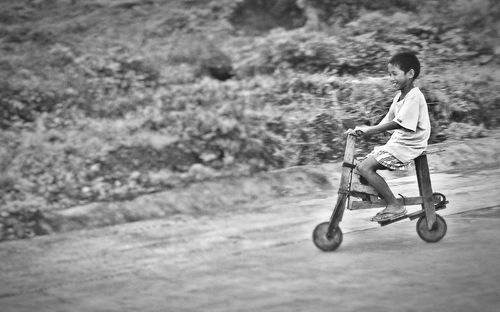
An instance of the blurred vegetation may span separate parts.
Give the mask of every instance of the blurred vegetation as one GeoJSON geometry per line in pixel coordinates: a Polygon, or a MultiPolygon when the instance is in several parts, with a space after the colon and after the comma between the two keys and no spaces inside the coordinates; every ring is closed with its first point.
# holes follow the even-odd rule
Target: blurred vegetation
{"type": "MultiPolygon", "coordinates": [[[[2,0],[0,20],[0,207],[6,221],[14,212],[59,209],[93,201],[126,200],[142,194],[185,185],[196,181],[305,164],[326,162],[338,159],[343,153],[343,132],[352,122],[370,124],[378,122],[386,111],[394,94],[385,77],[387,59],[397,51],[412,50],[418,53],[423,66],[418,84],[428,99],[433,128],[432,143],[452,138],[479,137],[500,124],[499,85],[500,44],[498,40],[500,4],[493,0],[398,1],[284,0],[272,2],[245,0],[232,1],[158,0],[142,1],[2,0]]],[[[387,138],[374,138],[361,147],[365,149],[387,138]]],[[[13,234],[16,221],[8,230],[4,221],[0,232],[13,234]]]]}

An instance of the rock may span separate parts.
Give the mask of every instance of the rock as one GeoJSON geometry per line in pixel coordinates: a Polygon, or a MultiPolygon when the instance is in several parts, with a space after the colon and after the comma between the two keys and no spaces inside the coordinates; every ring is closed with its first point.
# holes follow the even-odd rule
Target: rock
{"type": "Polygon", "coordinates": [[[229,79],[233,77],[234,75],[233,68],[230,64],[226,64],[226,65],[207,66],[208,73],[214,78],[218,80],[224,81],[229,79]]]}
{"type": "Polygon", "coordinates": [[[40,220],[42,221],[37,222],[34,227],[33,230],[36,235],[45,235],[54,232],[50,225],[46,222],[44,220],[40,220]]]}
{"type": "Polygon", "coordinates": [[[231,60],[226,54],[218,49],[208,47],[207,50],[208,51],[207,55],[203,56],[200,62],[201,71],[205,74],[222,81],[228,80],[234,76],[234,72],[231,60]]]}
{"type": "Polygon", "coordinates": [[[92,165],[91,164],[90,171],[95,173],[96,172],[100,171],[101,167],[99,163],[96,163],[92,165]]]}
{"type": "Polygon", "coordinates": [[[480,55],[478,59],[479,64],[484,65],[492,61],[494,57],[494,55],[480,55]]]}
{"type": "Polygon", "coordinates": [[[90,197],[92,194],[92,189],[90,187],[86,186],[85,186],[83,187],[82,187],[81,191],[85,197],[90,197]]]}
{"type": "Polygon", "coordinates": [[[233,155],[229,154],[225,154],[223,160],[224,165],[228,166],[233,164],[235,161],[235,159],[233,155]]]}
{"type": "Polygon", "coordinates": [[[130,177],[129,175],[130,180],[136,181],[139,180],[140,176],[141,178],[141,173],[138,171],[133,171],[130,175],[130,177]]]}
{"type": "Polygon", "coordinates": [[[201,152],[200,158],[201,158],[203,162],[207,163],[217,159],[220,157],[215,153],[211,152],[203,152],[202,154],[201,152]]]}
{"type": "Polygon", "coordinates": [[[196,163],[191,166],[188,172],[188,175],[192,177],[196,180],[201,180],[214,177],[216,175],[216,171],[213,169],[209,167],[207,167],[199,163],[196,163]]]}

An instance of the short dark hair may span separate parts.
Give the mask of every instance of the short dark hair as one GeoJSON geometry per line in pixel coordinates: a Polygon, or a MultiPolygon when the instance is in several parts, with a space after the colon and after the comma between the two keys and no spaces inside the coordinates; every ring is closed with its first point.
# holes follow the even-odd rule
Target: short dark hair
{"type": "Polygon", "coordinates": [[[414,53],[410,52],[402,52],[395,55],[389,60],[389,64],[395,65],[397,66],[406,73],[411,69],[413,69],[415,73],[413,79],[415,79],[419,76],[420,70],[420,63],[417,57],[414,53]]]}

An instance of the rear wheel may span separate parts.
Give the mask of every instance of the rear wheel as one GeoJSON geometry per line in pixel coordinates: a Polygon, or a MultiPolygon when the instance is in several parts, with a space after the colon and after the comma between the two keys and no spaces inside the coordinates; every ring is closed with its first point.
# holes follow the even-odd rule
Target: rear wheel
{"type": "Polygon", "coordinates": [[[416,229],[418,234],[421,239],[425,241],[430,243],[437,242],[443,238],[446,234],[447,230],[447,225],[443,217],[436,214],[436,222],[431,230],[428,229],[427,222],[425,215],[420,217],[416,224],[416,229]]]}
{"type": "Polygon", "coordinates": [[[337,249],[341,244],[343,239],[343,235],[340,227],[334,228],[331,233],[328,234],[329,222],[324,222],[317,225],[313,232],[313,242],[320,250],[325,251],[333,251],[337,249]]]}

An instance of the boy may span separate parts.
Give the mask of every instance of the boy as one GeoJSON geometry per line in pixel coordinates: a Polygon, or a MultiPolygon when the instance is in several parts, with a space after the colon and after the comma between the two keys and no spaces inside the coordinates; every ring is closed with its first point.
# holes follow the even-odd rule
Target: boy
{"type": "Polygon", "coordinates": [[[377,126],[357,126],[353,129],[349,129],[348,133],[360,136],[367,136],[387,131],[393,131],[391,138],[385,145],[376,147],[357,167],[360,173],[379,193],[387,203],[387,207],[371,219],[376,222],[387,221],[405,215],[406,211],[405,207],[399,203],[383,178],[376,171],[381,169],[402,170],[412,160],[425,151],[430,134],[430,123],[426,101],[421,91],[413,85],[420,72],[420,64],[418,59],[413,53],[403,52],[395,55],[389,60],[388,69],[391,82],[398,91],[387,114],[377,126]]]}

